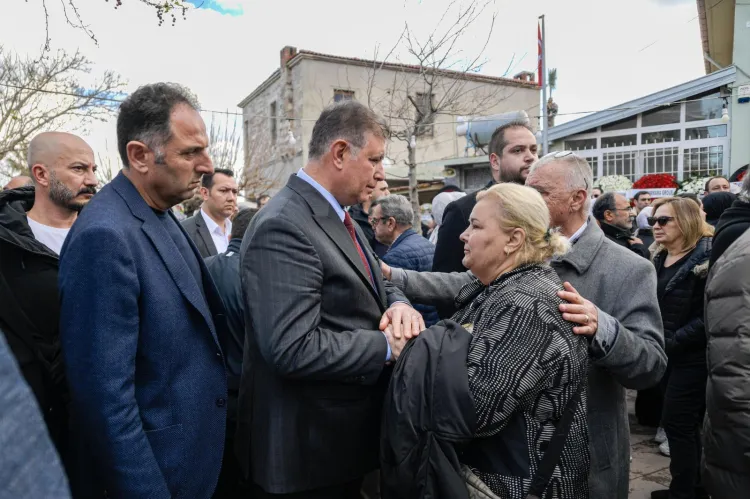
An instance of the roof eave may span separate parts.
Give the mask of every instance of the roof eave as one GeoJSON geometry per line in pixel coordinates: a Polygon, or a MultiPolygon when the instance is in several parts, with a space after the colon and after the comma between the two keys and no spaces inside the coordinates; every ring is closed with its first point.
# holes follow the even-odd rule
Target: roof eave
{"type": "Polygon", "coordinates": [[[264,91],[271,85],[277,81],[280,77],[281,73],[279,69],[277,69],[262,83],[250,94],[238,104],[238,107],[243,108],[246,106],[260,94],[264,91]]]}
{"type": "Polygon", "coordinates": [[[664,104],[681,100],[700,93],[734,82],[736,77],[736,69],[733,65],[723,69],[694,80],[649,95],[569,122],[550,128],[548,135],[549,140],[552,141],[578,134],[586,130],[630,117],[664,104]]]}

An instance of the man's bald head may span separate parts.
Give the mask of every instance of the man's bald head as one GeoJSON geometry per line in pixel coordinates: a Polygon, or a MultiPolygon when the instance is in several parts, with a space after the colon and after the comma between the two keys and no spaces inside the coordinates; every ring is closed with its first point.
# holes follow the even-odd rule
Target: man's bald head
{"type": "MultiPolygon", "coordinates": [[[[60,161],[64,161],[71,156],[89,156],[93,164],[93,152],[89,145],[81,138],[73,134],[62,132],[44,132],[35,136],[29,144],[28,153],[28,166],[31,171],[35,165],[43,165],[49,168],[54,168],[59,165],[60,161]]],[[[34,176],[32,170],[32,179],[35,180],[34,176]]]]}
{"type": "Polygon", "coordinates": [[[28,156],[29,171],[36,187],[36,199],[39,201],[46,198],[59,207],[78,212],[96,192],[97,180],[95,175],[96,167],[92,149],[84,140],[75,135],[62,132],[44,132],[34,137],[29,145],[28,156]]]}
{"type": "Polygon", "coordinates": [[[34,184],[30,176],[22,175],[14,177],[4,186],[3,190],[8,190],[30,185],[34,184]]]}

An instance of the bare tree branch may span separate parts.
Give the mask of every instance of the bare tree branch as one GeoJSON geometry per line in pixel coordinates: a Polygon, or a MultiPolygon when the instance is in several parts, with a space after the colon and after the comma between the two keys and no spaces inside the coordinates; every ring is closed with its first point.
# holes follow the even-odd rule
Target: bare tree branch
{"type": "Polygon", "coordinates": [[[117,102],[125,83],[118,74],[108,71],[87,87],[78,79],[92,72],[90,62],[79,53],[70,55],[62,51],[39,60],[23,59],[0,46],[0,162],[9,156],[16,156],[23,153],[32,137],[39,132],[58,129],[63,126],[70,130],[82,130],[92,122],[106,120],[115,114],[117,102]]]}
{"type": "MultiPolygon", "coordinates": [[[[190,5],[186,0],[130,0],[136,1],[153,10],[157,17],[159,27],[165,22],[165,18],[169,18],[173,27],[177,21],[178,17],[185,19],[190,5]]],[[[78,6],[83,0],[59,0],[62,8],[66,24],[71,27],[83,31],[98,47],[98,41],[92,29],[84,22],[78,6]],[[73,14],[73,18],[67,14],[69,6],[73,14]]],[[[45,42],[43,48],[43,53],[49,52],[51,48],[51,40],[49,27],[50,19],[50,15],[47,2],[50,0],[38,0],[41,4],[44,12],[45,26],[45,42]]],[[[117,9],[127,0],[113,0],[114,8],[117,9]]],[[[30,0],[24,0],[28,3],[30,0]]]]}
{"type": "Polygon", "coordinates": [[[393,77],[385,88],[377,87],[383,80],[378,80],[377,75],[396,48],[392,49],[381,63],[374,62],[367,76],[367,105],[385,118],[388,136],[392,139],[405,142],[408,156],[404,161],[409,169],[409,194],[415,214],[414,225],[418,227],[420,214],[417,179],[417,165],[415,143],[416,138],[433,130],[435,117],[439,115],[461,115],[480,114],[513,94],[502,87],[491,84],[478,84],[468,76],[480,71],[485,61],[485,54],[495,26],[496,13],[491,13],[487,36],[481,49],[467,59],[459,48],[463,37],[474,23],[483,18],[493,0],[477,0],[463,6],[454,0],[450,4],[433,30],[421,41],[407,23],[397,43],[409,55],[417,69],[416,73],[405,69],[393,71],[393,77]]]}

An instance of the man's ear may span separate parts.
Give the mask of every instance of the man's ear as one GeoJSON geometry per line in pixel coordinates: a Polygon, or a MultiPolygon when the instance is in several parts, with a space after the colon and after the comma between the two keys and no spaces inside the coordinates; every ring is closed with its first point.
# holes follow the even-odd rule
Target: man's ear
{"type": "Polygon", "coordinates": [[[346,141],[342,140],[335,140],[331,145],[329,151],[333,159],[334,164],[338,170],[342,170],[345,158],[345,156],[349,150],[350,146],[346,141]]]}
{"type": "Polygon", "coordinates": [[[208,200],[210,192],[208,188],[201,186],[200,189],[200,193],[204,201],[208,200]]]}
{"type": "Polygon", "coordinates": [[[583,189],[579,189],[573,194],[572,205],[572,211],[579,211],[585,204],[588,198],[587,192],[583,189]]]}
{"type": "Polygon", "coordinates": [[[38,163],[33,165],[30,169],[30,173],[31,177],[35,180],[36,184],[46,187],[48,187],[50,183],[50,172],[46,166],[40,163],[38,163]]]}
{"type": "Polygon", "coordinates": [[[500,159],[497,154],[493,153],[491,153],[489,157],[489,160],[491,168],[494,172],[500,172],[500,159]]]}
{"type": "Polygon", "coordinates": [[[144,174],[148,173],[149,165],[149,157],[152,153],[149,147],[144,143],[137,141],[130,141],[126,146],[127,158],[131,169],[133,169],[139,173],[144,174]]]}

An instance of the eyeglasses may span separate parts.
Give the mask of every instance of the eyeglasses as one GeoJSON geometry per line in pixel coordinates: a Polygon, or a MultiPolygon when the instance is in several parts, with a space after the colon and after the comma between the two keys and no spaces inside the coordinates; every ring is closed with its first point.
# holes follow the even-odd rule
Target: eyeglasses
{"type": "Polygon", "coordinates": [[[657,223],[662,227],[666,225],[671,221],[674,220],[674,217],[666,216],[662,216],[658,217],[647,217],[647,222],[650,226],[654,227],[657,223]]]}
{"type": "Polygon", "coordinates": [[[371,218],[370,217],[369,222],[371,226],[375,226],[377,225],[379,221],[386,221],[390,218],[388,217],[381,217],[379,218],[371,218]]]}

